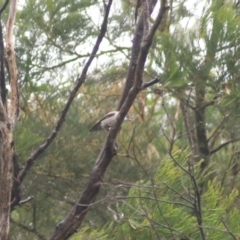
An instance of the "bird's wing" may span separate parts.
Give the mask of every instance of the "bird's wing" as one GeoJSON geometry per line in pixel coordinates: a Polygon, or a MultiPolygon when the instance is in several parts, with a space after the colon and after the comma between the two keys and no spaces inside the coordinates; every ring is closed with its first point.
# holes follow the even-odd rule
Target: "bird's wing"
{"type": "Polygon", "coordinates": [[[89,130],[90,132],[95,131],[102,130],[101,123],[102,119],[100,120],[89,130]]]}
{"type": "Polygon", "coordinates": [[[117,113],[113,111],[114,112],[110,112],[101,119],[89,130],[90,132],[95,131],[102,130],[101,122],[105,119],[113,116],[117,113]]]}

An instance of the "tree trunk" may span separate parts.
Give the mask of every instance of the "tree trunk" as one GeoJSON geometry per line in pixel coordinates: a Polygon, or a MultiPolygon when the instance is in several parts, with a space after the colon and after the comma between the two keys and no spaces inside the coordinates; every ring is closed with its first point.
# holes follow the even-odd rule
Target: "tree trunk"
{"type": "MultiPolygon", "coordinates": [[[[7,239],[9,230],[9,225],[10,205],[11,194],[12,182],[12,162],[13,150],[12,129],[12,125],[9,120],[5,114],[5,118],[1,119],[0,120],[0,239],[3,240],[7,239]]],[[[3,107],[2,110],[4,110],[3,107]]]]}

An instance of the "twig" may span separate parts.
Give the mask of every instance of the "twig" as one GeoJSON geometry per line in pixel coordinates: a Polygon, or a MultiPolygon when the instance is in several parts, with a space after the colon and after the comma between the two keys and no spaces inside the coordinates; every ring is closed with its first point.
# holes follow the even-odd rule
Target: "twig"
{"type": "Polygon", "coordinates": [[[142,90],[151,86],[155,84],[160,82],[161,80],[161,79],[156,77],[156,78],[148,82],[144,83],[143,83],[141,88],[142,90]]]}
{"type": "Polygon", "coordinates": [[[15,224],[19,227],[23,229],[28,232],[30,232],[36,235],[39,239],[43,240],[47,240],[46,239],[44,236],[37,232],[38,231],[34,228],[28,227],[30,226],[23,225],[23,224],[16,221],[11,218],[11,220],[10,218],[11,222],[15,224]]]}
{"type": "Polygon", "coordinates": [[[234,240],[238,240],[238,238],[234,235],[232,231],[231,232],[228,226],[224,220],[223,218],[221,221],[227,230],[229,234],[233,237],[234,240]]]}
{"type": "Polygon", "coordinates": [[[218,151],[227,145],[231,143],[236,142],[240,140],[240,138],[235,138],[237,139],[232,139],[220,145],[214,149],[210,151],[210,155],[211,155],[218,151]]]}
{"type": "Polygon", "coordinates": [[[191,162],[189,162],[189,171],[190,175],[193,185],[194,192],[195,194],[193,206],[194,206],[196,216],[198,224],[198,226],[202,239],[205,240],[206,238],[205,233],[203,227],[202,209],[201,202],[201,195],[198,184],[197,184],[194,171],[193,163],[191,162]]]}
{"type": "MultiPolygon", "coordinates": [[[[155,234],[157,237],[157,239],[161,240],[160,236],[159,236],[158,232],[155,227],[153,223],[155,222],[149,217],[147,212],[146,211],[145,209],[145,215],[144,215],[147,219],[149,222],[151,226],[151,227],[155,233],[155,234]]],[[[171,227],[170,230],[173,236],[172,230],[171,227]]]]}
{"type": "Polygon", "coordinates": [[[180,105],[184,122],[184,123],[186,130],[187,138],[191,149],[191,153],[192,159],[194,162],[197,158],[198,159],[199,154],[198,153],[197,145],[196,140],[195,133],[192,125],[193,125],[190,119],[189,112],[184,101],[180,100],[180,105]]]}
{"type": "Polygon", "coordinates": [[[184,232],[179,231],[179,230],[169,226],[167,226],[161,223],[156,221],[153,219],[151,219],[155,224],[160,226],[162,230],[162,228],[168,229],[175,232],[179,234],[184,238],[182,239],[190,240],[184,233],[184,232]]]}
{"type": "MultiPolygon", "coordinates": [[[[166,203],[172,205],[177,205],[188,208],[192,210],[193,210],[193,207],[182,203],[181,202],[171,201],[167,201],[156,198],[156,195],[155,198],[144,196],[114,196],[114,199],[118,200],[129,199],[144,199],[161,203],[166,203]]],[[[153,188],[155,189],[154,185],[153,188]]]]}
{"type": "MultiPolygon", "coordinates": [[[[216,138],[215,135],[217,134],[218,137],[219,131],[223,126],[226,120],[230,115],[229,113],[228,115],[224,116],[224,117],[220,123],[209,138],[208,137],[208,142],[210,142],[210,141],[213,137],[216,138]]],[[[213,145],[215,142],[214,140],[213,145]]]]}

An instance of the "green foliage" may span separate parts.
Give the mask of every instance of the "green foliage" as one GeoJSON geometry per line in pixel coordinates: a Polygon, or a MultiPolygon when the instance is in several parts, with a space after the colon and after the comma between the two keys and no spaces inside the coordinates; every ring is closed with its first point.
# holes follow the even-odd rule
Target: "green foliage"
{"type": "MultiPolygon", "coordinates": [[[[167,157],[162,160],[159,168],[154,177],[147,182],[140,181],[134,184],[127,195],[118,208],[118,213],[122,215],[121,222],[115,225],[112,230],[106,229],[107,232],[111,233],[111,239],[181,239],[202,239],[198,219],[201,218],[203,232],[208,239],[232,239],[230,232],[239,238],[238,220],[239,211],[235,203],[239,191],[233,190],[229,195],[224,195],[222,187],[216,179],[208,182],[207,190],[201,195],[200,190],[195,188],[188,162],[188,151],[180,151],[178,150],[173,152],[172,157],[167,157]],[[197,198],[200,197],[200,209],[197,205],[197,198]]],[[[195,166],[195,174],[194,179],[197,175],[199,165],[195,166]]],[[[200,175],[194,180],[201,183],[200,175]]]]}
{"type": "MultiPolygon", "coordinates": [[[[162,82],[140,93],[130,111],[134,121],[123,125],[118,137],[118,153],[107,171],[99,197],[100,203],[95,204],[87,216],[81,229],[72,239],[202,239],[199,224],[198,210],[202,213],[202,228],[207,239],[232,239],[230,232],[239,238],[239,183],[239,85],[239,37],[240,33],[239,8],[230,1],[206,1],[202,12],[196,16],[195,11],[189,8],[185,1],[179,0],[172,3],[173,7],[169,13],[169,28],[159,30],[154,40],[145,71],[144,82],[161,75],[162,82]],[[189,160],[193,154],[189,139],[190,134],[197,149],[201,143],[197,142],[195,112],[200,108],[204,109],[205,128],[209,149],[209,163],[206,169],[200,169],[204,159],[199,159],[190,172],[189,160]],[[195,88],[200,85],[204,87],[203,107],[196,105],[195,88]],[[196,209],[196,184],[200,195],[202,209],[196,209]],[[230,140],[234,140],[215,152],[210,152],[230,140]],[[195,18],[194,23],[184,23],[184,19],[195,18]],[[189,130],[186,126],[184,113],[188,116],[189,130]],[[187,111],[181,108],[182,103],[186,103],[187,111]],[[161,90],[162,94],[154,93],[155,88],[161,90]]],[[[34,164],[23,183],[22,190],[22,200],[32,195],[35,199],[13,211],[10,239],[39,239],[37,232],[46,238],[52,234],[57,223],[65,217],[81,193],[92,169],[106,136],[104,132],[89,133],[88,129],[107,112],[116,109],[123,87],[128,67],[132,33],[135,27],[133,18],[125,12],[133,13],[135,4],[125,1],[123,12],[116,3],[109,19],[108,33],[86,80],[70,108],[63,127],[54,142],[34,164]]],[[[16,31],[16,51],[18,58],[20,93],[23,104],[21,111],[21,119],[15,129],[14,143],[21,167],[30,155],[49,135],[53,129],[79,73],[90,52],[89,48],[96,39],[103,14],[103,7],[99,1],[62,1],[49,0],[44,2],[30,0],[24,2],[18,13],[16,31]]]]}

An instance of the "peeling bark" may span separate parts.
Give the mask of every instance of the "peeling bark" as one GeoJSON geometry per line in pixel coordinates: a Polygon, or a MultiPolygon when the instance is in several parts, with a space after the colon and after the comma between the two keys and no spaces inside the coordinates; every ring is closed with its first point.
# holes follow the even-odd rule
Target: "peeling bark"
{"type": "Polygon", "coordinates": [[[3,106],[2,101],[0,104],[0,113],[1,117],[0,122],[0,239],[3,240],[7,239],[9,230],[9,225],[10,205],[11,196],[12,180],[12,163],[13,147],[13,143],[12,126],[8,118],[3,106]]]}
{"type": "Polygon", "coordinates": [[[14,123],[18,120],[19,112],[19,103],[18,82],[18,71],[16,61],[16,57],[15,55],[13,35],[14,25],[16,15],[17,7],[17,0],[11,0],[9,15],[6,28],[6,49],[7,59],[9,71],[10,79],[11,95],[11,99],[10,116],[13,123],[14,123]]]}
{"type": "MultiPolygon", "coordinates": [[[[14,125],[17,120],[19,112],[18,89],[18,74],[14,49],[13,31],[16,13],[16,6],[17,2],[16,0],[12,0],[10,6],[9,15],[6,30],[6,49],[9,72],[10,78],[11,96],[10,111],[8,116],[7,109],[6,94],[4,70],[3,45],[2,30],[0,35],[1,39],[0,43],[1,53],[1,84],[0,117],[0,240],[6,240],[8,237],[9,229],[10,207],[11,200],[12,182],[13,175],[12,177],[13,158],[14,152],[13,131],[14,125]]],[[[6,1],[0,11],[0,15],[6,7],[8,1],[6,1]]]]}

